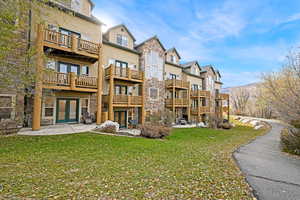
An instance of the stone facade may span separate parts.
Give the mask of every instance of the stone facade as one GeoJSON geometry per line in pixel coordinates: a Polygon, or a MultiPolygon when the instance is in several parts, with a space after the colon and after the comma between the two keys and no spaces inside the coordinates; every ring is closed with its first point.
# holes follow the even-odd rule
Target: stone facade
{"type": "Polygon", "coordinates": [[[150,113],[165,109],[165,101],[166,95],[164,79],[164,71],[165,55],[165,51],[156,37],[154,37],[136,48],[141,53],[140,60],[140,64],[141,68],[145,73],[146,80],[145,81],[145,92],[144,90],[145,98],[145,111],[150,113]],[[152,94],[151,96],[151,92],[155,93],[156,90],[158,95],[152,94]]]}

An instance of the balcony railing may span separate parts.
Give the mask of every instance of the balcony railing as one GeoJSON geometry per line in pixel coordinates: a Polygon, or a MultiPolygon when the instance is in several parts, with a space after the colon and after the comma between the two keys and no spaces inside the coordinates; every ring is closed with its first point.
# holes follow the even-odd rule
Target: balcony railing
{"type": "Polygon", "coordinates": [[[73,51],[79,53],[83,52],[86,53],[93,54],[94,56],[98,56],[99,52],[99,44],[79,38],[74,35],[69,35],[63,34],[59,32],[47,29],[45,29],[44,34],[44,41],[56,46],[59,48],[63,47],[69,49],[69,51],[73,51]]]}
{"type": "Polygon", "coordinates": [[[80,88],[97,88],[97,77],[93,77],[82,75],[77,75],[74,73],[66,73],[45,71],[43,75],[43,83],[44,85],[57,86],[66,86],[70,87],[70,91],[73,88],[79,87],[80,88]]]}
{"type": "Polygon", "coordinates": [[[187,89],[189,88],[189,82],[181,80],[173,79],[168,79],[170,80],[166,80],[165,83],[166,87],[168,88],[173,87],[187,89]]]}
{"type": "MultiPolygon", "coordinates": [[[[175,98],[174,101],[174,105],[178,107],[183,106],[183,107],[188,106],[189,102],[187,98],[175,98]]],[[[171,97],[170,99],[166,99],[166,106],[172,106],[173,104],[173,100],[171,97]]]]}
{"type": "Polygon", "coordinates": [[[223,100],[228,100],[229,98],[229,94],[222,93],[218,93],[217,95],[216,93],[216,99],[223,100]]]}
{"type": "Polygon", "coordinates": [[[194,115],[198,115],[199,112],[199,114],[210,113],[210,107],[206,106],[201,106],[199,107],[192,107],[191,110],[191,114],[194,115]]]}
{"type": "MultiPolygon", "coordinates": [[[[142,104],[142,96],[138,96],[122,95],[114,95],[113,98],[113,105],[118,106],[118,105],[123,106],[141,106],[142,104]]],[[[110,96],[106,95],[104,96],[103,97],[103,102],[108,103],[109,103],[109,97],[110,96]]]]}
{"type": "Polygon", "coordinates": [[[125,68],[117,67],[113,65],[110,65],[109,67],[105,69],[105,77],[108,78],[113,74],[114,77],[117,78],[124,79],[132,81],[142,81],[144,78],[144,72],[136,70],[128,69],[130,68],[125,68]]]}
{"type": "Polygon", "coordinates": [[[210,97],[210,91],[198,90],[192,90],[191,93],[191,97],[210,97]]]}

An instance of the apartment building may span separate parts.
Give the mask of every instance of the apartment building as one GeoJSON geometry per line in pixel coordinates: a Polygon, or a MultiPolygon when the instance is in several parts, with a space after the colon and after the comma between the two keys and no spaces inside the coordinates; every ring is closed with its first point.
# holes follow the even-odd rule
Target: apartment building
{"type": "Polygon", "coordinates": [[[139,64],[140,54],[135,48],[135,38],[127,28],[127,27],[122,24],[111,28],[103,35],[103,62],[105,70],[104,69],[103,96],[103,119],[107,119],[115,121],[119,123],[120,127],[134,127],[140,124],[144,123],[145,116],[144,111],[145,106],[144,83],[144,73],[141,69],[139,64]]]}
{"type": "Polygon", "coordinates": [[[183,63],[180,55],[174,47],[167,50],[156,35],[137,45],[134,35],[122,24],[110,28],[103,35],[101,29],[102,23],[91,14],[94,5],[91,0],[70,0],[68,1],[51,1],[43,8],[40,16],[33,12],[29,18],[31,19],[30,44],[36,46],[37,52],[35,67],[36,80],[33,90],[33,96],[24,98],[14,94],[0,94],[0,109],[10,111],[6,118],[12,118],[25,115],[24,125],[31,126],[33,130],[38,130],[41,125],[50,125],[62,123],[81,123],[84,115],[91,114],[98,124],[109,119],[118,122],[121,127],[131,128],[144,123],[148,114],[167,109],[173,112],[177,122],[181,119],[191,122],[206,121],[210,115],[214,115],[221,118],[223,113],[222,104],[224,100],[229,101],[228,95],[219,93],[222,85],[220,72],[211,66],[202,66],[196,61],[183,63]]]}
{"type": "Polygon", "coordinates": [[[38,18],[35,12],[32,13],[31,20],[31,31],[30,40],[37,50],[36,69],[36,80],[34,90],[34,98],[26,98],[25,109],[25,114],[28,122],[32,121],[32,126],[33,130],[38,130],[41,125],[47,125],[59,123],[69,123],[71,122],[80,123],[82,118],[87,112],[95,114],[94,118],[97,118],[97,123],[101,122],[102,73],[102,36],[101,27],[102,23],[91,14],[94,4],[89,0],[83,0],[79,1],[63,1],[63,4],[56,1],[51,1],[46,7],[42,7],[38,18]]]}

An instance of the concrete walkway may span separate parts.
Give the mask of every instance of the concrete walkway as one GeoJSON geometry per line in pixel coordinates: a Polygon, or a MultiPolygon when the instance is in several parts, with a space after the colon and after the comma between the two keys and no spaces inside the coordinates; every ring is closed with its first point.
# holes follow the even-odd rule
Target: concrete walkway
{"type": "Polygon", "coordinates": [[[253,189],[256,197],[261,200],[300,200],[300,159],[281,152],[279,144],[280,142],[280,131],[284,126],[276,122],[268,120],[263,120],[268,122],[272,127],[271,131],[265,135],[257,138],[252,142],[238,149],[233,155],[242,171],[245,175],[247,180],[253,189]]]}
{"type": "Polygon", "coordinates": [[[87,125],[85,124],[60,124],[56,125],[44,126],[38,131],[32,131],[31,128],[22,128],[18,133],[18,135],[55,135],[68,134],[84,132],[88,132],[96,128],[96,124],[87,125]]]}

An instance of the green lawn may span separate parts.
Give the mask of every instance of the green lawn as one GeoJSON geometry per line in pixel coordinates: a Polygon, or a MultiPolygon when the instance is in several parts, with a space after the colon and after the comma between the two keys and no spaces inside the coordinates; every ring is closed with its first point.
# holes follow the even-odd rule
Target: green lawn
{"type": "Polygon", "coordinates": [[[231,130],[226,131],[203,129],[174,129],[172,135],[163,140],[109,136],[88,133],[54,136],[18,136],[0,137],[0,184],[4,187],[0,193],[0,199],[19,198],[50,198],[67,199],[71,198],[96,199],[233,199],[251,199],[246,182],[231,157],[232,151],[242,144],[246,143],[258,135],[263,134],[263,130],[255,131],[251,128],[239,126],[231,130]]]}

